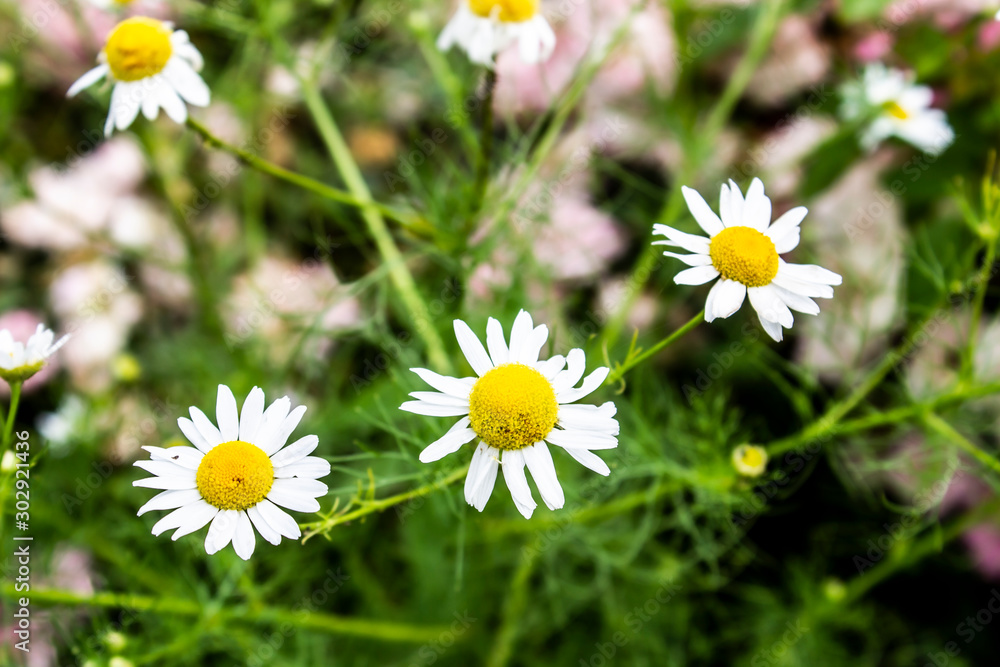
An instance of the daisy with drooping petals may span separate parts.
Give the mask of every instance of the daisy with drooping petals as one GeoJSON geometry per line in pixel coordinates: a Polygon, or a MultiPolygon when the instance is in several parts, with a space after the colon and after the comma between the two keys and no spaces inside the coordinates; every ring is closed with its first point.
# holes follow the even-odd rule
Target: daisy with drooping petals
{"type": "Polygon", "coordinates": [[[35,332],[29,339],[26,344],[19,341],[15,341],[10,331],[6,329],[0,330],[0,377],[11,384],[24,382],[40,371],[51,356],[67,342],[69,335],[64,336],[58,341],[54,342],[54,333],[43,325],[39,324],[35,332]]]}
{"type": "Polygon", "coordinates": [[[174,122],[183,123],[187,118],[186,102],[195,106],[206,107],[210,102],[210,91],[198,73],[203,65],[203,60],[198,50],[191,44],[186,31],[173,29],[172,24],[145,17],[133,17],[120,22],[111,33],[99,57],[100,65],[85,74],[72,85],[67,94],[71,98],[84,89],[107,77],[115,83],[112,94],[108,119],[105,126],[105,134],[110,136],[114,129],[124,130],[129,127],[141,111],[148,120],[155,120],[161,107],[174,122]]]}
{"type": "Polygon", "coordinates": [[[873,150],[883,141],[894,136],[932,155],[940,155],[954,140],[955,136],[943,110],[932,108],[933,92],[929,87],[914,84],[912,75],[899,70],[886,68],[882,63],[867,66],[860,81],[849,82],[843,87],[841,113],[845,120],[854,121],[870,116],[874,117],[861,136],[861,143],[868,150],[873,150]]]}
{"type": "Polygon", "coordinates": [[[278,506],[301,512],[316,512],[321,508],[316,498],[326,495],[328,487],[317,479],[326,476],[331,470],[329,461],[309,455],[318,445],[318,436],[306,435],[285,448],[286,442],[305,412],[305,405],[291,410],[291,401],[286,397],[276,400],[265,410],[265,393],[256,386],[250,393],[238,415],[235,396],[227,386],[219,385],[216,412],[218,427],[197,407],[190,407],[191,419],[178,418],[179,428],[195,447],[183,446],[165,448],[145,446],[152,459],[134,464],[156,476],[135,481],[133,486],[164,490],[140,508],[138,516],[150,510],[173,510],[152,527],[153,536],[174,528],[173,540],[196,531],[211,522],[205,542],[206,553],[212,555],[232,542],[236,553],[246,561],[255,549],[255,528],[265,540],[277,546],[283,537],[296,540],[301,534],[296,521],[278,506]]]}
{"type": "Polygon", "coordinates": [[[493,66],[495,56],[517,41],[522,61],[532,64],[547,60],[554,50],[556,38],[551,27],[541,12],[539,0],[462,0],[459,8],[437,40],[439,50],[446,51],[456,44],[466,52],[472,62],[489,67],[493,66]]]}
{"type": "Polygon", "coordinates": [[[465,499],[481,512],[492,494],[499,467],[519,513],[529,519],[536,506],[523,469],[528,468],[546,505],[553,510],[563,507],[565,500],[548,445],[560,447],[585,467],[607,477],[611,469],[592,450],[617,448],[619,428],[614,402],[601,405],[571,405],[596,390],[609,374],[606,367],[597,368],[577,386],[584,374],[586,363],[583,350],[578,349],[540,361],[538,356],[549,335],[546,325],[534,327],[530,314],[521,310],[513,325],[508,346],[500,322],[490,317],[487,327],[487,350],[464,320],[454,320],[454,328],[460,347],[478,377],[456,378],[442,376],[426,369],[411,369],[438,392],[414,392],[409,395],[418,400],[404,403],[400,409],[421,415],[441,417],[463,417],[441,438],[428,446],[420,454],[421,463],[436,461],[478,438],[465,484],[465,499]]]}
{"type": "Polygon", "coordinates": [[[776,341],[782,341],[784,329],[793,326],[792,310],[813,315],[819,314],[819,307],[812,298],[833,298],[833,286],[842,284],[842,276],[817,266],[785,263],[779,256],[796,248],[800,239],[799,225],[808,212],[804,207],[793,208],[771,224],[772,206],[761,181],[755,177],[744,199],[741,189],[732,181],[721,186],[720,216],[714,213],[699,193],[683,186],[682,193],[694,218],[709,237],[688,234],[662,224],[654,224],[654,234],[664,235],[668,240],[653,243],[681,248],[693,254],[662,253],[693,267],[675,275],[675,284],[700,285],[719,278],[708,295],[705,308],[705,320],[711,322],[717,318],[728,318],[738,310],[748,296],[766,332],[776,341]]]}

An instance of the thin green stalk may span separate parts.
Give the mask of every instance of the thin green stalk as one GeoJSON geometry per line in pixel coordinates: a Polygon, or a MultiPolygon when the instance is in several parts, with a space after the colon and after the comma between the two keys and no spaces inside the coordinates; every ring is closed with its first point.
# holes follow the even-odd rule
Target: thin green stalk
{"type": "MultiPolygon", "coordinates": [[[[316,611],[305,613],[301,610],[250,606],[239,606],[224,609],[212,614],[213,619],[229,622],[274,625],[288,624],[300,630],[309,630],[393,642],[421,643],[437,639],[448,630],[447,626],[416,625],[347,617],[316,611]]],[[[205,607],[198,601],[179,598],[142,596],[109,592],[86,594],[63,590],[31,587],[31,603],[47,606],[80,606],[115,609],[121,609],[199,618],[205,615],[205,607]]],[[[2,587],[2,596],[14,600],[24,594],[15,591],[13,583],[2,587]]]]}
{"type": "Polygon", "coordinates": [[[982,317],[986,293],[994,265],[996,261],[997,245],[997,233],[991,228],[987,241],[986,254],[981,268],[976,278],[976,284],[972,302],[972,312],[968,337],[962,367],[962,378],[971,379],[974,368],[975,349],[982,317]]]}
{"type": "Polygon", "coordinates": [[[493,146],[494,102],[494,95],[497,82],[496,70],[491,67],[486,69],[485,78],[485,98],[483,102],[481,136],[481,150],[475,187],[475,210],[478,211],[483,207],[492,161],[493,146]]]}
{"type": "Polygon", "coordinates": [[[20,401],[22,386],[22,382],[16,381],[10,384],[10,389],[11,395],[9,408],[3,434],[2,447],[0,450],[0,456],[7,451],[11,443],[14,424],[20,401]]]}
{"type": "MultiPolygon", "coordinates": [[[[697,173],[697,163],[707,147],[713,146],[717,136],[724,126],[768,49],[781,18],[785,0],[767,0],[762,7],[751,34],[749,46],[719,99],[709,113],[701,129],[693,132],[689,136],[697,136],[695,150],[685,150],[685,157],[669,196],[657,218],[658,223],[669,225],[678,219],[684,206],[679,186],[692,182],[697,173]]],[[[629,281],[630,289],[605,327],[602,340],[606,347],[613,346],[621,334],[628,314],[660,259],[659,247],[648,245],[643,252],[629,281]]]]}
{"type": "MultiPolygon", "coordinates": [[[[789,451],[797,449],[817,439],[828,438],[836,428],[841,419],[852,410],[880,384],[890,372],[898,366],[911,352],[919,340],[918,335],[908,335],[900,345],[885,356],[876,368],[872,370],[860,385],[846,397],[832,406],[818,419],[796,434],[772,443],[767,448],[768,454],[772,458],[789,451]]],[[[916,328],[919,332],[930,319],[924,321],[916,328]]]]}
{"type": "Polygon", "coordinates": [[[704,309],[685,324],[649,349],[633,356],[631,351],[625,362],[617,367],[609,376],[605,382],[612,384],[619,381],[630,370],[656,354],[696,327],[704,318],[704,309]]]}
{"type": "Polygon", "coordinates": [[[468,470],[467,466],[453,471],[444,478],[410,491],[379,500],[361,501],[362,507],[353,511],[346,511],[320,521],[301,525],[305,532],[303,542],[318,534],[324,534],[339,525],[363,518],[369,515],[429,494],[436,491],[447,487],[464,478],[468,470]]]}
{"type": "Polygon", "coordinates": [[[513,654],[513,650],[519,633],[520,623],[524,618],[524,614],[528,603],[528,586],[536,563],[537,555],[536,550],[522,550],[522,558],[508,587],[509,592],[504,604],[502,620],[501,625],[495,639],[488,663],[488,667],[505,667],[509,662],[513,654]]]}
{"type": "Polygon", "coordinates": [[[928,413],[923,416],[923,421],[927,426],[941,435],[985,466],[1000,474],[1000,462],[973,443],[960,433],[950,424],[934,413],[928,413]]]}
{"type": "MultiPolygon", "coordinates": [[[[431,365],[441,372],[451,372],[452,366],[427,305],[422,298],[411,274],[386,225],[383,215],[377,207],[367,204],[361,207],[362,216],[390,273],[390,277],[410,315],[417,333],[425,342],[431,365]]],[[[348,188],[358,200],[371,203],[372,197],[362,174],[340,132],[315,83],[311,80],[302,80],[301,84],[305,101],[331,156],[348,188]]]]}
{"type": "Polygon", "coordinates": [[[231,154],[247,165],[259,171],[311,192],[329,200],[359,208],[374,207],[387,217],[408,224],[412,224],[415,216],[367,199],[363,199],[296,172],[291,171],[261,158],[250,152],[228,143],[216,136],[207,128],[190,117],[185,124],[200,135],[207,145],[231,154]]]}

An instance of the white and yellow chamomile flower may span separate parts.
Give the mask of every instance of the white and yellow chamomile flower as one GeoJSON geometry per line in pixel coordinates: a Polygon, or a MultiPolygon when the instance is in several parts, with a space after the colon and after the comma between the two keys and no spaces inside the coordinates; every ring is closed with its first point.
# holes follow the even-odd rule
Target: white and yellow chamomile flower
{"type": "Polygon", "coordinates": [[[761,475],[765,472],[768,461],[768,454],[762,447],[754,445],[744,444],[733,449],[731,456],[731,460],[734,467],[740,475],[751,477],[757,477],[761,475]]]}
{"type": "Polygon", "coordinates": [[[793,326],[792,310],[816,316],[820,310],[813,298],[833,298],[833,285],[842,284],[841,276],[818,266],[786,263],[779,255],[795,249],[800,241],[800,224],[807,214],[807,208],[796,207],[771,223],[772,205],[759,179],[754,179],[745,197],[734,181],[722,185],[720,203],[721,218],[713,212],[702,196],[693,189],[682,187],[682,193],[693,216],[708,237],[685,233],[663,224],[654,224],[654,234],[665,236],[667,240],[653,243],[681,248],[693,254],[662,253],[691,266],[674,277],[675,284],[700,285],[719,279],[708,294],[704,317],[708,322],[733,315],[748,296],[766,332],[776,341],[782,341],[784,329],[793,326]]]}
{"type": "Polygon", "coordinates": [[[539,355],[549,336],[546,325],[535,327],[530,314],[522,310],[514,321],[508,346],[500,321],[490,317],[487,327],[486,349],[464,320],[454,320],[454,328],[460,347],[477,377],[451,378],[420,368],[411,369],[437,392],[412,392],[413,401],[404,403],[400,409],[417,414],[438,417],[461,417],[443,437],[426,447],[419,456],[423,463],[436,461],[461,449],[466,444],[476,440],[465,484],[465,499],[481,512],[490,498],[500,468],[518,511],[528,519],[536,507],[524,470],[528,468],[545,504],[552,510],[563,507],[565,499],[548,445],[556,445],[589,469],[607,477],[611,469],[592,450],[615,449],[619,430],[614,403],[608,402],[600,406],[573,404],[598,389],[610,371],[602,366],[583,379],[586,363],[584,350],[578,349],[540,361],[539,355]]]}
{"type": "Polygon", "coordinates": [[[6,329],[0,330],[0,377],[9,383],[22,382],[32,377],[42,369],[49,358],[70,339],[68,335],[55,342],[53,332],[42,324],[39,324],[35,332],[26,343],[15,341],[11,332],[6,329]]]}
{"type": "Polygon", "coordinates": [[[439,37],[437,44],[440,50],[445,51],[456,45],[466,52],[472,62],[491,67],[497,54],[516,42],[523,62],[533,64],[547,60],[552,54],[556,40],[554,32],[540,10],[540,0],[461,0],[459,8],[439,37]]]}
{"type": "Polygon", "coordinates": [[[183,123],[187,118],[187,104],[204,107],[210,103],[210,91],[198,73],[203,65],[203,60],[198,50],[190,43],[188,34],[182,30],[174,30],[172,24],[145,17],[132,17],[121,22],[114,28],[98,58],[100,65],[85,74],[72,85],[67,94],[70,98],[106,77],[114,83],[105,133],[109,137],[114,129],[124,130],[129,127],[141,111],[148,120],[155,120],[161,107],[174,122],[183,123]]]}
{"type": "Polygon", "coordinates": [[[211,522],[205,542],[206,553],[215,554],[232,541],[236,553],[246,561],[255,549],[255,528],[266,541],[278,545],[282,537],[297,539],[301,533],[296,521],[280,507],[301,512],[317,512],[320,506],[316,498],[324,496],[329,488],[318,479],[330,473],[329,461],[310,455],[318,445],[318,436],[308,435],[284,446],[306,411],[305,405],[293,409],[287,396],[276,400],[265,410],[265,393],[255,386],[238,414],[235,396],[227,386],[219,385],[216,410],[218,427],[197,407],[190,407],[191,419],[178,418],[180,429],[193,446],[144,447],[152,457],[134,464],[156,476],[135,481],[133,486],[164,490],[140,508],[138,516],[152,510],[174,510],[152,526],[153,536],[174,528],[173,540],[194,532],[211,522]]]}
{"type": "Polygon", "coordinates": [[[861,136],[861,143],[867,150],[873,150],[886,139],[894,136],[932,155],[941,154],[954,140],[955,136],[943,110],[932,108],[933,92],[929,87],[914,84],[912,74],[877,63],[866,67],[860,80],[848,83],[843,87],[841,113],[845,120],[852,121],[870,119],[861,136]]]}

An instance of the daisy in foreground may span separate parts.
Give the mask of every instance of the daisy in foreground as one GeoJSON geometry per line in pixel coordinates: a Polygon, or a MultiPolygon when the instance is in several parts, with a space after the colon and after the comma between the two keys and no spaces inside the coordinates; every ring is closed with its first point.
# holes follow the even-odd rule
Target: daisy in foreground
{"type": "Polygon", "coordinates": [[[912,75],[896,69],[889,69],[880,63],[869,65],[865,70],[861,80],[844,85],[841,115],[850,122],[868,117],[873,118],[861,136],[861,143],[868,150],[873,150],[881,143],[893,135],[932,155],[941,154],[955,139],[954,133],[943,110],[932,108],[933,92],[927,86],[914,85],[912,75]]]}
{"type": "Polygon", "coordinates": [[[197,407],[190,407],[191,419],[178,418],[179,428],[195,447],[183,446],[165,448],[145,446],[152,459],[134,464],[156,476],[134,482],[133,486],[164,490],[139,509],[138,516],[152,510],[175,510],[155,523],[152,529],[153,536],[174,528],[173,540],[194,532],[211,522],[205,542],[206,553],[212,555],[232,542],[236,553],[246,561],[255,549],[255,528],[266,541],[278,545],[282,536],[296,540],[301,534],[296,521],[278,506],[301,512],[316,512],[321,508],[316,498],[326,495],[328,487],[317,479],[330,473],[331,467],[325,459],[308,455],[318,446],[318,436],[306,435],[285,448],[286,442],[305,412],[305,405],[291,410],[291,401],[286,397],[276,400],[265,410],[265,393],[256,386],[250,393],[238,415],[235,396],[227,386],[219,385],[216,412],[218,427],[197,407]]]}
{"type": "Polygon", "coordinates": [[[778,256],[796,248],[800,239],[799,225],[808,212],[804,207],[793,208],[771,224],[772,206],[761,181],[755,177],[745,198],[734,181],[722,185],[720,203],[721,218],[712,211],[702,196],[693,189],[682,187],[682,193],[694,218],[709,237],[688,234],[662,224],[654,225],[654,234],[665,236],[667,240],[652,243],[682,248],[692,254],[662,253],[693,267],[676,274],[674,282],[683,285],[700,285],[719,278],[709,293],[705,308],[705,321],[731,317],[748,296],[766,332],[776,341],[782,341],[784,328],[791,328],[793,324],[792,310],[816,316],[821,310],[812,297],[833,298],[833,286],[842,284],[842,276],[818,266],[787,263],[778,256]]]}
{"type": "Polygon", "coordinates": [[[85,74],[71,86],[66,96],[72,97],[104,78],[108,78],[115,83],[112,94],[108,119],[105,126],[105,134],[110,136],[114,129],[124,130],[132,124],[141,110],[146,119],[155,120],[161,107],[174,122],[183,123],[187,118],[186,102],[195,106],[206,107],[210,101],[210,91],[198,73],[204,64],[199,52],[189,41],[188,34],[182,30],[174,31],[172,24],[145,17],[133,17],[123,21],[114,28],[98,58],[100,65],[85,74]]]}
{"type": "Polygon", "coordinates": [[[465,499],[481,512],[492,494],[499,467],[519,513],[529,519],[536,506],[523,469],[527,466],[546,505],[553,510],[563,507],[565,500],[547,443],[560,447],[585,467],[607,477],[611,472],[606,463],[590,450],[615,449],[619,430],[614,403],[600,405],[570,405],[595,391],[607,377],[609,368],[597,368],[577,387],[586,370],[585,354],[580,348],[539,362],[539,354],[549,335],[546,325],[534,327],[531,316],[523,309],[513,323],[508,347],[501,324],[491,317],[487,326],[487,351],[465,321],[454,320],[454,328],[460,347],[478,377],[458,378],[444,377],[426,369],[411,369],[438,392],[414,392],[409,395],[418,400],[404,403],[400,409],[422,415],[440,417],[463,417],[441,438],[422,450],[419,459],[426,464],[458,451],[463,445],[478,438],[465,484],[465,499]]]}
{"type": "Polygon", "coordinates": [[[460,0],[459,8],[438,39],[437,43],[439,50],[446,51],[456,44],[465,51],[472,62],[489,67],[493,67],[494,57],[516,41],[522,61],[532,64],[547,60],[554,50],[556,38],[552,28],[540,11],[540,0],[460,0]]]}
{"type": "Polygon", "coordinates": [[[19,341],[15,341],[10,331],[6,329],[0,330],[0,377],[10,384],[20,383],[32,377],[42,369],[49,358],[67,342],[69,335],[64,336],[58,341],[54,343],[54,333],[43,325],[39,324],[35,332],[29,339],[26,344],[19,341]]]}

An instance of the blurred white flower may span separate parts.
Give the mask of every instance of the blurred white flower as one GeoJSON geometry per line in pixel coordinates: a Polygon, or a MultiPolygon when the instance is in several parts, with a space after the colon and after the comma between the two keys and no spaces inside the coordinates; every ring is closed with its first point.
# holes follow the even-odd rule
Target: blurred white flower
{"type": "Polygon", "coordinates": [[[42,413],[37,420],[37,429],[50,447],[57,451],[64,449],[80,431],[80,427],[87,413],[84,401],[78,395],[72,394],[63,400],[56,412],[42,413]]]}
{"type": "Polygon", "coordinates": [[[800,239],[799,225],[808,212],[804,207],[793,208],[771,224],[772,206],[760,179],[754,179],[745,198],[736,183],[722,184],[719,218],[698,192],[682,186],[684,197],[693,216],[708,238],[685,233],[662,224],[654,225],[654,233],[667,237],[667,241],[657,241],[652,244],[679,247],[693,254],[685,255],[668,252],[662,254],[680,260],[691,267],[675,276],[674,281],[680,285],[699,285],[720,278],[707,296],[704,319],[710,323],[717,318],[728,318],[738,310],[748,296],[766,332],[776,341],[782,341],[784,328],[791,328],[794,321],[791,310],[817,316],[819,307],[812,298],[833,298],[833,286],[842,284],[841,276],[819,266],[786,263],[778,256],[796,249],[800,239]]]}
{"type": "Polygon", "coordinates": [[[456,44],[466,52],[472,62],[493,68],[495,56],[517,41],[520,57],[526,63],[536,63],[547,60],[551,55],[556,43],[555,33],[540,11],[540,0],[461,0],[458,10],[442,32],[437,42],[438,49],[446,51],[456,44]]]}
{"type": "Polygon", "coordinates": [[[948,123],[944,111],[930,107],[933,101],[933,91],[928,87],[913,84],[913,75],[900,70],[886,68],[881,62],[867,65],[860,80],[850,82],[843,87],[841,113],[846,121],[864,121],[870,117],[861,138],[862,146],[871,151],[887,139],[894,136],[930,154],[937,155],[951,145],[955,137],[954,132],[948,123]]]}
{"type": "Polygon", "coordinates": [[[526,518],[530,518],[536,506],[523,469],[527,466],[546,505],[552,510],[563,508],[565,499],[547,443],[560,447],[585,467],[607,477],[611,470],[592,450],[616,449],[619,430],[614,402],[601,405],[571,405],[599,388],[609,373],[607,366],[596,369],[577,387],[587,367],[584,352],[578,349],[540,361],[538,356],[549,335],[546,325],[534,327],[531,315],[522,310],[514,321],[508,346],[500,322],[490,317],[487,327],[487,349],[464,321],[454,320],[455,337],[478,378],[450,378],[422,368],[411,369],[438,392],[411,392],[414,399],[401,405],[400,409],[417,414],[438,417],[463,417],[441,438],[428,446],[420,453],[420,462],[430,463],[455,452],[478,436],[479,440],[465,482],[465,499],[481,512],[491,496],[500,466],[517,509],[526,518]]]}
{"type": "Polygon", "coordinates": [[[196,531],[211,522],[205,542],[206,551],[210,556],[232,543],[237,555],[247,561],[255,550],[255,529],[267,541],[277,546],[283,537],[295,540],[302,534],[295,520],[278,506],[301,512],[317,512],[321,508],[316,498],[326,495],[328,486],[317,480],[331,473],[330,462],[310,455],[320,442],[316,435],[307,435],[286,447],[286,443],[306,411],[305,405],[292,409],[289,397],[278,398],[265,410],[265,394],[260,388],[254,386],[238,414],[236,399],[229,387],[219,384],[216,408],[218,427],[197,407],[190,407],[191,419],[180,417],[177,424],[193,446],[166,447],[144,446],[152,458],[133,464],[155,476],[133,482],[133,486],[163,490],[138,510],[138,516],[152,510],[174,510],[153,525],[153,536],[174,529],[173,540],[196,531]]]}
{"type": "Polygon", "coordinates": [[[198,73],[203,65],[202,55],[190,42],[188,34],[182,30],[173,30],[172,24],[145,17],[133,17],[120,22],[109,36],[99,56],[100,65],[86,73],[70,87],[67,96],[71,97],[106,77],[114,82],[109,114],[105,127],[105,134],[110,136],[114,129],[124,130],[129,127],[141,111],[148,120],[155,120],[161,107],[174,122],[183,123],[187,118],[186,102],[195,106],[208,106],[211,92],[198,73]]]}
{"type": "Polygon", "coordinates": [[[67,342],[70,336],[64,336],[56,342],[54,333],[43,324],[39,324],[35,332],[26,343],[14,340],[10,331],[6,329],[0,330],[0,377],[11,384],[22,382],[33,376],[41,370],[48,359],[67,342]]]}

